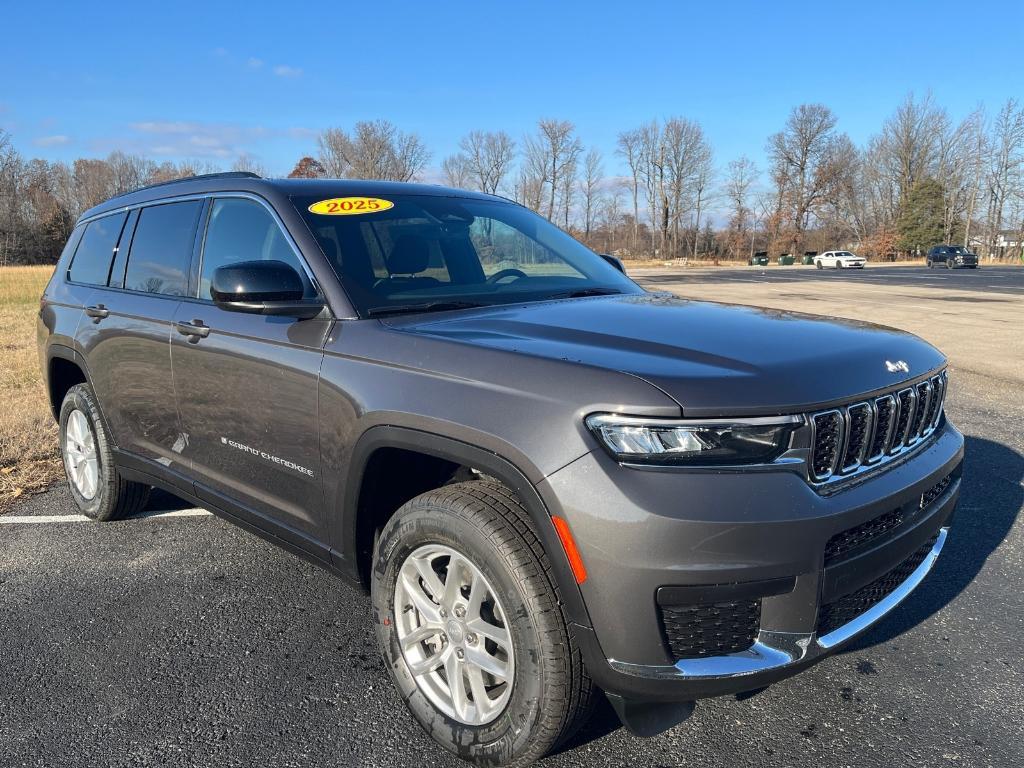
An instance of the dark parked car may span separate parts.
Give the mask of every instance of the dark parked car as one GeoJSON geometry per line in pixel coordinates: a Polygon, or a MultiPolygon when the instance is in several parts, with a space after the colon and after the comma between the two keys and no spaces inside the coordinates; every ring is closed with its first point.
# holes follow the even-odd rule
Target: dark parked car
{"type": "Polygon", "coordinates": [[[962,246],[937,245],[931,248],[928,252],[926,258],[926,264],[929,269],[937,265],[942,265],[949,269],[960,268],[967,268],[976,269],[978,265],[978,256],[962,246]]]}
{"type": "MultiPolygon", "coordinates": [[[[601,689],[631,731],[650,735],[686,717],[698,698],[755,690],[807,667],[872,627],[923,581],[944,546],[960,488],[963,437],[945,418],[946,360],[934,347],[907,333],[868,324],[647,294],[616,267],[532,212],[501,198],[432,186],[333,180],[263,180],[248,174],[221,174],[158,185],[110,200],[86,212],[77,224],[41,301],[38,345],[72,495],[83,513],[102,522],[141,511],[152,485],[166,489],[370,590],[381,653],[404,701],[433,738],[452,752],[483,765],[526,765],[566,739],[585,717],[593,694],[601,689]]],[[[814,701],[801,700],[794,710],[814,711],[814,701]]]]}
{"type": "Polygon", "coordinates": [[[769,266],[769,257],[767,252],[758,252],[749,258],[748,265],[757,266],[769,266]]]}

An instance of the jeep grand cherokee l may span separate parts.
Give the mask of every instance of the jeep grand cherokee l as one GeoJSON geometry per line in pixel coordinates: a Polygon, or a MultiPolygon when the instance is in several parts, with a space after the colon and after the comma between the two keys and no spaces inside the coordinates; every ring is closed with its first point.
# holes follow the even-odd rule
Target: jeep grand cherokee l
{"type": "Polygon", "coordinates": [[[604,691],[629,729],[648,735],[684,719],[697,698],[755,690],[810,665],[873,625],[920,584],[943,548],[960,485],[963,439],[942,412],[948,385],[945,357],[913,335],[858,322],[688,300],[644,292],[618,269],[537,215],[501,198],[430,186],[354,181],[262,179],[232,173],[153,186],[100,204],[81,217],[40,303],[39,347],[72,495],[85,515],[107,521],[140,511],[151,487],[159,485],[370,590],[381,652],[403,699],[427,731],[444,747],[480,765],[525,765],[550,750],[581,722],[596,691],[604,691]]]}
{"type": "Polygon", "coordinates": [[[978,265],[978,256],[962,246],[938,245],[931,247],[926,256],[926,267],[931,268],[937,265],[944,265],[947,269],[964,268],[976,269],[978,265]]]}

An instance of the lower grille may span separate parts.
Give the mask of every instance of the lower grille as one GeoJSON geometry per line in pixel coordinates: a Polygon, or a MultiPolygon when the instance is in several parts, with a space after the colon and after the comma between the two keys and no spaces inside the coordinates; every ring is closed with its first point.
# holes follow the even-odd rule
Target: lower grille
{"type": "Polygon", "coordinates": [[[927,557],[937,538],[937,533],[923,546],[900,564],[878,579],[863,587],[830,603],[821,606],[817,626],[818,637],[828,634],[856,618],[876,605],[900,586],[927,557]]]}
{"type": "Polygon", "coordinates": [[[866,522],[843,531],[831,537],[826,545],[824,559],[826,567],[844,559],[850,554],[883,540],[891,533],[903,525],[917,519],[919,512],[925,509],[942,496],[951,483],[959,476],[960,471],[958,467],[922,494],[919,503],[915,506],[911,503],[883,514],[866,522]]]}
{"type": "Polygon", "coordinates": [[[679,659],[721,656],[746,650],[754,644],[760,625],[761,599],[699,605],[677,606],[661,606],[661,612],[665,637],[673,659],[679,659]]]}
{"type": "Polygon", "coordinates": [[[902,508],[882,514],[873,519],[835,535],[826,543],[825,558],[826,567],[844,559],[849,554],[883,538],[903,524],[906,519],[902,508]]]}

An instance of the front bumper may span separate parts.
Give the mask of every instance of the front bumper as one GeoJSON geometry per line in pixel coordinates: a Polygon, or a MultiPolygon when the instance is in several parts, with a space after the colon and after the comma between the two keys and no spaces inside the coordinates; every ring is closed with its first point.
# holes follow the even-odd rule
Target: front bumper
{"type": "Polygon", "coordinates": [[[820,495],[794,472],[668,472],[625,468],[602,453],[590,454],[546,479],[547,490],[562,503],[559,512],[567,519],[589,574],[581,588],[593,628],[575,628],[594,680],[608,692],[639,701],[680,701],[757,689],[811,665],[867,629],[893,609],[924,579],[942,550],[959,493],[963,438],[948,422],[906,460],[858,484],[827,496],[820,495]],[[674,658],[669,648],[658,596],[662,587],[697,594],[711,590],[718,601],[765,584],[788,583],[785,591],[766,590],[760,604],[759,627],[754,643],[742,651],[707,657],[674,658]],[[909,508],[944,477],[952,480],[908,523],[844,560],[825,562],[826,546],[836,534],[861,526],[896,508],[909,508]],[[822,627],[818,611],[826,604],[869,585],[921,552],[926,553],[897,587],[866,611],[837,626],[822,627]]]}

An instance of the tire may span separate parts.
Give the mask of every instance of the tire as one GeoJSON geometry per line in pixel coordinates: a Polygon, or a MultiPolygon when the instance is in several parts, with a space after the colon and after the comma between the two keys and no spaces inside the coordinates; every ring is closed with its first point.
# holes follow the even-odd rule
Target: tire
{"type": "Polygon", "coordinates": [[[88,517],[101,522],[123,519],[139,512],[146,506],[150,492],[150,486],[124,479],[117,470],[111,451],[112,442],[101,417],[99,407],[89,384],[80,384],[69,389],[62,403],[59,421],[60,447],[70,491],[81,512],[88,517]],[[95,479],[90,483],[91,471],[90,464],[95,466],[95,479]]]}
{"type": "Polygon", "coordinates": [[[926,268],[931,269],[933,268],[933,264],[932,261],[928,260],[926,262],[926,268]]]}
{"type": "MultiPolygon", "coordinates": [[[[489,479],[452,484],[420,495],[401,507],[383,528],[374,549],[371,589],[378,641],[386,665],[403,699],[419,723],[438,743],[464,760],[483,766],[527,766],[573,734],[588,716],[595,690],[583,666],[581,655],[569,631],[549,562],[524,508],[508,487],[489,479]],[[459,672],[461,684],[472,688],[471,651],[478,659],[482,644],[499,656],[503,647],[472,632],[471,617],[484,615],[484,609],[464,614],[466,625],[451,622],[467,596],[463,587],[452,600],[431,601],[421,562],[433,562],[434,588],[443,593],[451,560],[433,553],[448,551],[466,560],[475,570],[473,585],[484,583],[493,599],[490,624],[504,623],[513,651],[503,664],[512,682],[490,688],[483,695],[499,694],[489,720],[475,724],[476,702],[453,714],[448,702],[436,703],[437,694],[430,691],[434,674],[447,692],[447,669],[452,657],[465,658],[466,678],[459,672]],[[406,641],[415,663],[433,671],[416,678],[402,647],[400,632],[408,638],[436,608],[435,620],[448,631],[429,640],[406,641]],[[448,650],[447,662],[434,661],[448,650]],[[419,559],[421,568],[408,570],[419,559]]],[[[460,573],[466,574],[468,566],[459,565],[460,573]]]]}
{"type": "Polygon", "coordinates": [[[820,260],[814,262],[817,269],[821,270],[822,268],[823,270],[823,265],[821,261],[820,260]]]}
{"type": "Polygon", "coordinates": [[[947,270],[951,270],[955,268],[952,262],[951,262],[947,259],[945,263],[946,265],[947,270]]]}

